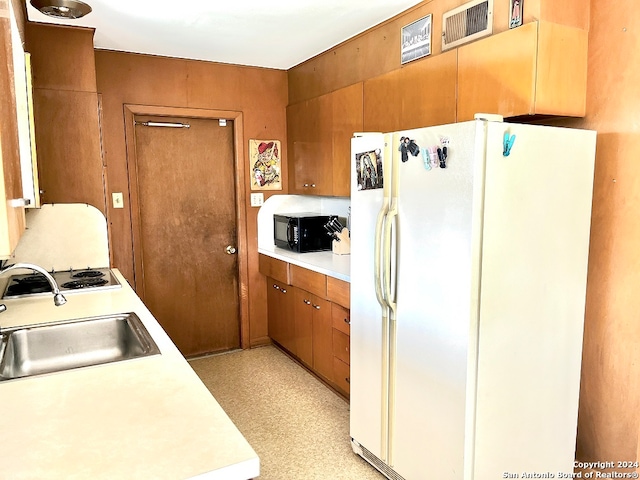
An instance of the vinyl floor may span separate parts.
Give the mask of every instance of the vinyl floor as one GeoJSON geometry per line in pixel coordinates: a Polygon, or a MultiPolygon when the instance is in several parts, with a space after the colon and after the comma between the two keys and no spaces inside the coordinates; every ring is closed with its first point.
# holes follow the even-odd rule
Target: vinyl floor
{"type": "Polygon", "coordinates": [[[268,346],[248,350],[238,351],[195,359],[188,362],[260,457],[261,480],[384,480],[383,476],[351,450],[349,432],[349,407],[347,402],[336,394],[311,374],[275,347],[268,346]]]}

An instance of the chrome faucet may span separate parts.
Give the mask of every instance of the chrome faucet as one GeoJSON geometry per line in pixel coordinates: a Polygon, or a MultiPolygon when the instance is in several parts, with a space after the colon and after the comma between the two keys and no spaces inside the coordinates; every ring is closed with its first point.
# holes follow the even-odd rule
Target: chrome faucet
{"type": "MultiPolygon", "coordinates": [[[[46,278],[52,289],[53,298],[55,306],[60,306],[65,304],[67,300],[60,292],[59,287],[57,283],[51,274],[41,267],[37,265],[28,263],[16,263],[0,269],[0,275],[12,270],[19,269],[29,269],[37,272],[41,274],[46,278]]],[[[6,310],[6,306],[4,304],[0,304],[0,313],[6,310]]]]}

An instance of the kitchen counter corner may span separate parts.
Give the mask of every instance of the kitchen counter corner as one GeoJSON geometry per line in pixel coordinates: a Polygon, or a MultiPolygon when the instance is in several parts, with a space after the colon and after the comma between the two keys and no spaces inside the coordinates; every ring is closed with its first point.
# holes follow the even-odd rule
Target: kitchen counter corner
{"type": "Polygon", "coordinates": [[[136,312],[162,352],[158,355],[9,381],[0,383],[0,408],[4,411],[0,440],[3,450],[2,475],[13,480],[37,478],[57,479],[112,478],[143,479],[249,479],[259,476],[259,459],[254,451],[201,381],[152,315],[118,271],[114,270],[123,288],[67,296],[67,305],[55,307],[50,297],[3,300],[8,310],[0,315],[0,328],[120,313],[136,312]]]}

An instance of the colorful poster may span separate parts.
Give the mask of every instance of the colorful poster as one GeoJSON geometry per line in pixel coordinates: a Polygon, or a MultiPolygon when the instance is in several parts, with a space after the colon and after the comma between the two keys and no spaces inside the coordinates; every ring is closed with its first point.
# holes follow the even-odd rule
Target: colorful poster
{"type": "Polygon", "coordinates": [[[249,153],[251,184],[251,190],[282,190],[281,167],[281,143],[277,140],[261,140],[249,139],[249,153]]]}

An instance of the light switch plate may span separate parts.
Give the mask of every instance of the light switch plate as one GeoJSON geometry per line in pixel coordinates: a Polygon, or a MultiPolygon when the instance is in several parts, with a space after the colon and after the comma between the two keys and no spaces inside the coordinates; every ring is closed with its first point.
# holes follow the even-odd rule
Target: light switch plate
{"type": "Polygon", "coordinates": [[[262,193],[251,193],[250,203],[252,207],[258,207],[264,204],[264,194],[262,193]]]}
{"type": "Polygon", "coordinates": [[[112,195],[113,208],[117,209],[118,208],[124,208],[123,200],[123,196],[122,192],[113,192],[112,195]]]}

